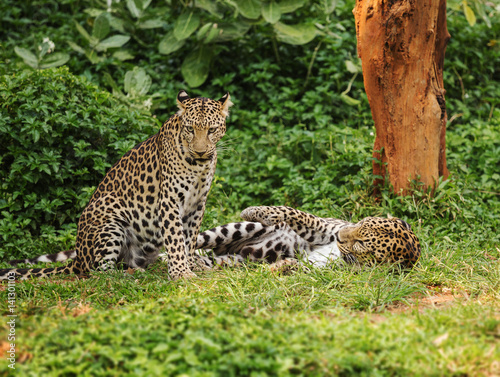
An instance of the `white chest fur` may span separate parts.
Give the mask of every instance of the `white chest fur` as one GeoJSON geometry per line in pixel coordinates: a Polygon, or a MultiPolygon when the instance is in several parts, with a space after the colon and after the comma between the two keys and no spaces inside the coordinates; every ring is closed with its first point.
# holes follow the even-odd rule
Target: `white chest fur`
{"type": "Polygon", "coordinates": [[[335,260],[340,258],[341,254],[336,242],[320,246],[316,246],[313,250],[307,257],[310,263],[315,267],[324,267],[328,264],[335,260]]]}

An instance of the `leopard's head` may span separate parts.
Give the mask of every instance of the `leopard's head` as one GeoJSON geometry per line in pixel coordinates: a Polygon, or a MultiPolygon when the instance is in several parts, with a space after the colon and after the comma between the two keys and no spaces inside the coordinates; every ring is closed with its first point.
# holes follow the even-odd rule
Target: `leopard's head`
{"type": "Polygon", "coordinates": [[[367,217],[355,224],[346,227],[340,230],[338,234],[338,245],[341,252],[346,255],[351,254],[355,256],[359,262],[369,264],[376,262],[400,263],[407,267],[413,266],[419,259],[421,250],[419,241],[413,232],[410,225],[404,221],[396,218],[367,217]]]}
{"type": "Polygon", "coordinates": [[[190,158],[199,162],[211,161],[216,155],[216,143],[224,136],[226,129],[226,118],[229,112],[229,108],[232,104],[229,93],[226,93],[220,100],[214,100],[207,98],[200,97],[196,98],[190,98],[184,90],[181,90],[177,97],[177,101],[179,109],[178,114],[181,124],[181,138],[184,146],[188,151],[190,158]]]}

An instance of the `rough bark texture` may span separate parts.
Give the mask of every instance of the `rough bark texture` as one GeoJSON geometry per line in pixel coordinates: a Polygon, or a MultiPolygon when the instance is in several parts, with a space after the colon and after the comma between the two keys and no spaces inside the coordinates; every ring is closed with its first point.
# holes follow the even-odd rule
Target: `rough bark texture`
{"type": "Polygon", "coordinates": [[[446,0],[357,0],[354,12],[358,45],[358,53],[362,61],[365,88],[371,108],[376,130],[374,157],[383,164],[374,161],[373,170],[376,175],[386,176],[387,172],[396,193],[405,193],[410,184],[410,180],[419,178],[426,186],[433,186],[440,176],[447,177],[449,173],[446,166],[445,141],[446,114],[442,73],[446,46],[450,36],[447,29],[446,18],[446,0]]]}

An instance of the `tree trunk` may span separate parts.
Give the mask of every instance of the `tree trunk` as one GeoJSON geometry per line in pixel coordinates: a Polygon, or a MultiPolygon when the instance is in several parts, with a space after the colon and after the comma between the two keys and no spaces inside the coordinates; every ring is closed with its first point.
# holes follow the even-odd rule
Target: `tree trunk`
{"type": "Polygon", "coordinates": [[[445,140],[446,114],[443,83],[443,65],[446,46],[450,36],[447,29],[446,18],[446,0],[357,0],[353,12],[355,17],[358,46],[358,54],[362,62],[365,89],[369,101],[376,130],[373,170],[375,175],[384,177],[388,175],[396,193],[406,193],[413,179],[424,183],[425,187],[434,186],[441,175],[446,179],[449,173],[446,165],[445,140]]]}

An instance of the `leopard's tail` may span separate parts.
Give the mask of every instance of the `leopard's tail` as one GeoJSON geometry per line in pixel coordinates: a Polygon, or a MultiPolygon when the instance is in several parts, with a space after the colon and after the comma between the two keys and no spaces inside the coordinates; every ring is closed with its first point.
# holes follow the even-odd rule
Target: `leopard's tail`
{"type": "Polygon", "coordinates": [[[31,269],[27,268],[11,269],[0,269],[0,281],[11,280],[25,280],[34,277],[40,278],[58,274],[70,274],[74,272],[74,263],[72,262],[65,266],[52,268],[37,268],[31,269]]]}
{"type": "Polygon", "coordinates": [[[24,263],[28,264],[45,263],[62,262],[66,261],[70,259],[75,259],[76,255],[76,250],[74,249],[72,250],[68,250],[53,254],[47,254],[39,256],[34,258],[8,261],[9,264],[16,266],[19,264],[24,263]]]}

